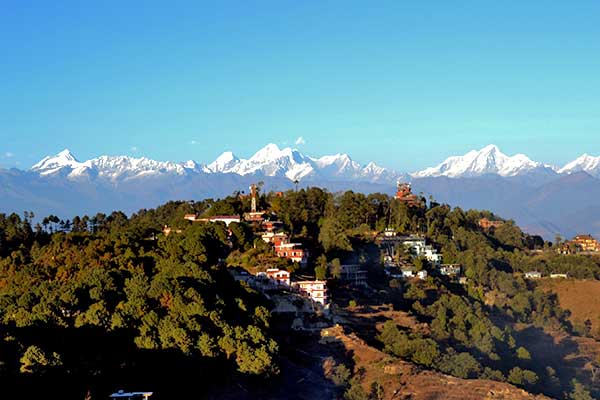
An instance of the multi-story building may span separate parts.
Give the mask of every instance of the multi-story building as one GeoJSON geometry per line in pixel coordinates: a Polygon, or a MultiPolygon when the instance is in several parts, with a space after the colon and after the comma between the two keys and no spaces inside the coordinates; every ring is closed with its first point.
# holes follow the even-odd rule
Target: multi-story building
{"type": "Polygon", "coordinates": [[[303,266],[305,266],[307,262],[308,258],[308,253],[303,249],[301,244],[297,243],[284,243],[275,246],[275,252],[278,257],[286,258],[299,263],[303,266]]]}
{"type": "Polygon", "coordinates": [[[600,244],[592,235],[586,234],[588,235],[580,235],[574,236],[576,237],[569,242],[575,245],[579,250],[586,252],[600,252],[600,244]]]}
{"type": "Polygon", "coordinates": [[[263,233],[261,237],[264,241],[268,243],[272,243],[275,246],[279,246],[283,244],[289,243],[289,239],[288,235],[282,232],[275,233],[271,231],[272,232],[267,232],[263,233]]]}
{"type": "Polygon", "coordinates": [[[345,264],[341,266],[340,280],[354,286],[367,286],[367,271],[363,269],[361,265],[355,264],[345,264]]]}
{"type": "Polygon", "coordinates": [[[297,288],[299,292],[309,297],[311,300],[324,306],[328,304],[328,299],[326,281],[322,280],[316,280],[314,281],[302,281],[294,282],[293,286],[297,288]]]}
{"type": "Polygon", "coordinates": [[[272,280],[276,282],[280,285],[286,286],[290,287],[290,274],[288,271],[282,270],[275,268],[271,269],[267,269],[266,274],[267,277],[272,280]]]}
{"type": "Polygon", "coordinates": [[[283,229],[283,222],[279,221],[263,221],[262,224],[263,229],[267,232],[277,232],[283,229]]]}

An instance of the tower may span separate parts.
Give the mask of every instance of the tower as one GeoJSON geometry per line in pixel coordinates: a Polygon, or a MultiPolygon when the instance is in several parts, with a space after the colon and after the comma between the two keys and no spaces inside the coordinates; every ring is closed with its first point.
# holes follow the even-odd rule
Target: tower
{"type": "Polygon", "coordinates": [[[253,183],[250,187],[251,199],[251,212],[255,213],[257,210],[257,201],[256,197],[257,193],[257,186],[254,184],[253,183]]]}

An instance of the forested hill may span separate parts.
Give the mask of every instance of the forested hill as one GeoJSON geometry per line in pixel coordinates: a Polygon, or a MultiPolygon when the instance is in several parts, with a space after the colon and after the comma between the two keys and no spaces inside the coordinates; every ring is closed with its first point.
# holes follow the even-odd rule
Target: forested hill
{"type": "MultiPolygon", "coordinates": [[[[248,197],[237,194],[222,199],[193,202],[170,202],[156,209],[142,210],[130,217],[120,212],[74,217],[67,221],[48,215],[32,226],[32,215],[0,215],[0,375],[10,388],[72,398],[99,398],[126,385],[157,391],[157,398],[208,394],[243,386],[245,390],[283,383],[286,352],[282,350],[281,333],[272,331],[278,317],[270,314],[273,304],[259,292],[233,280],[227,268],[240,266],[252,271],[275,267],[328,279],[332,288],[333,312],[348,308],[337,299],[354,296],[354,302],[383,301],[393,304],[394,310],[407,313],[431,327],[427,333],[416,334],[388,321],[375,339],[382,351],[421,367],[464,378],[481,378],[506,381],[531,391],[553,395],[585,389],[570,376],[556,376],[531,361],[532,356],[515,331],[518,323],[571,334],[573,330],[552,294],[541,291],[521,277],[522,271],[566,272],[578,278],[600,278],[598,263],[594,258],[557,255],[552,244],[524,233],[510,220],[491,232],[478,225],[480,218],[498,219],[489,212],[456,209],[431,201],[415,208],[383,194],[340,193],[335,195],[317,188],[260,195],[258,207],[278,217],[295,242],[299,242],[311,253],[307,268],[301,271],[298,264],[275,256],[272,247],[260,239],[261,226],[250,223],[193,223],[182,218],[187,214],[210,215],[241,215],[250,208],[248,197]],[[443,254],[445,263],[460,263],[469,282],[463,286],[439,276],[422,258],[409,261],[432,272],[426,282],[392,282],[385,278],[375,237],[388,227],[401,234],[421,234],[443,254]],[[341,263],[357,263],[367,268],[369,283],[380,295],[367,297],[343,287],[334,268],[341,263]],[[161,232],[166,225],[174,232],[167,236],[161,232]]],[[[359,400],[365,381],[359,370],[349,369],[347,377],[334,380],[340,396],[359,400]]]]}

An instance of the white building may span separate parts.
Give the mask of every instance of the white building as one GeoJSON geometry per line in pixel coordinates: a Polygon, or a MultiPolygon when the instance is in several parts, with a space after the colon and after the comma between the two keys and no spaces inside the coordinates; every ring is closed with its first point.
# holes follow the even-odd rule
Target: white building
{"type": "Polygon", "coordinates": [[[441,264],[442,260],[442,255],[438,253],[436,249],[431,245],[427,245],[425,238],[417,236],[408,236],[410,237],[403,238],[402,242],[405,247],[409,249],[412,254],[417,257],[423,257],[433,264],[437,265],[441,264]]]}
{"type": "Polygon", "coordinates": [[[550,278],[566,278],[564,279],[568,278],[567,274],[555,273],[554,274],[550,274],[550,278]]]}
{"type": "Polygon", "coordinates": [[[217,215],[209,217],[204,218],[200,218],[195,214],[185,214],[184,219],[194,222],[221,222],[225,223],[228,227],[230,223],[234,222],[239,223],[241,220],[239,216],[231,215],[217,215]]]}
{"type": "Polygon", "coordinates": [[[284,243],[275,246],[275,251],[277,256],[283,258],[288,258],[294,262],[298,262],[303,267],[307,264],[308,258],[307,252],[303,249],[302,244],[298,243],[284,243]]]}
{"type": "Polygon", "coordinates": [[[302,281],[294,282],[293,286],[298,288],[301,293],[306,295],[310,298],[315,302],[320,304],[324,306],[327,305],[328,301],[326,281],[322,280],[316,280],[314,281],[302,281]]]}
{"type": "Polygon", "coordinates": [[[426,270],[415,271],[415,268],[411,266],[406,266],[408,267],[401,267],[401,273],[403,278],[415,278],[415,277],[419,279],[424,280],[427,278],[428,274],[426,270]]]}
{"type": "Polygon", "coordinates": [[[453,276],[460,275],[461,271],[461,265],[459,264],[444,264],[440,266],[439,270],[440,274],[447,276],[453,276]]]}
{"type": "MultiPolygon", "coordinates": [[[[532,279],[538,279],[542,277],[542,273],[538,271],[530,271],[525,273],[525,278],[532,279]]],[[[566,278],[566,275],[565,276],[566,278]]]]}
{"type": "Polygon", "coordinates": [[[271,269],[267,269],[266,274],[266,276],[270,279],[274,281],[279,285],[285,286],[288,287],[290,286],[290,274],[288,271],[282,270],[275,268],[271,269]]]}

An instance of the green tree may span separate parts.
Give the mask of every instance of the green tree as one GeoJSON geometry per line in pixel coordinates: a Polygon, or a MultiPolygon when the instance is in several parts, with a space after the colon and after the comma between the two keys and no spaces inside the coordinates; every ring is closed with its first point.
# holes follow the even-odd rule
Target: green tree
{"type": "Polygon", "coordinates": [[[527,361],[531,360],[531,356],[529,352],[526,348],[522,347],[519,347],[516,352],[518,358],[522,360],[527,360],[527,361]]]}
{"type": "Polygon", "coordinates": [[[352,251],[352,246],[343,226],[336,218],[325,218],[321,227],[318,238],[324,249],[328,253],[336,251],[352,251]]]}
{"type": "Polygon", "coordinates": [[[317,264],[315,267],[315,276],[317,280],[322,280],[326,279],[327,275],[328,266],[327,261],[327,259],[325,255],[320,255],[317,260],[317,264]]]}
{"type": "Polygon", "coordinates": [[[39,347],[31,344],[25,351],[20,360],[21,365],[20,370],[22,373],[37,374],[44,373],[50,368],[62,365],[61,357],[58,353],[54,352],[50,354],[44,351],[39,347]]]}
{"type": "Polygon", "coordinates": [[[593,398],[588,390],[579,382],[575,379],[573,379],[571,383],[572,388],[573,388],[571,392],[569,394],[569,399],[574,400],[593,400],[593,398]]]}

